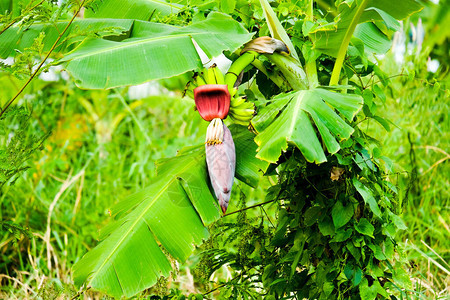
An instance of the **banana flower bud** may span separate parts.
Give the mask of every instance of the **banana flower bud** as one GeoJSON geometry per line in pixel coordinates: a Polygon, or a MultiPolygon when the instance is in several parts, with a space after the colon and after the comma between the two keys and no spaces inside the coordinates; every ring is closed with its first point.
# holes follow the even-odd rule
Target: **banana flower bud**
{"type": "Polygon", "coordinates": [[[202,118],[210,123],[207,129],[205,147],[207,167],[210,181],[223,213],[225,213],[230,199],[232,185],[234,180],[236,159],[235,148],[231,133],[222,120],[226,118],[229,112],[231,97],[227,85],[213,84],[201,85],[194,89],[194,98],[197,109],[202,118]]]}
{"type": "Polygon", "coordinates": [[[223,213],[225,213],[229,203],[235,172],[235,165],[236,161],[235,146],[230,131],[220,118],[215,118],[210,124],[207,131],[207,141],[205,144],[206,159],[210,181],[223,213]]]}
{"type": "Polygon", "coordinates": [[[258,53],[271,54],[275,52],[282,53],[289,55],[290,51],[285,43],[281,41],[267,36],[262,36],[264,37],[259,37],[247,43],[240,53],[241,55],[246,52],[250,51],[254,51],[258,53]]]}

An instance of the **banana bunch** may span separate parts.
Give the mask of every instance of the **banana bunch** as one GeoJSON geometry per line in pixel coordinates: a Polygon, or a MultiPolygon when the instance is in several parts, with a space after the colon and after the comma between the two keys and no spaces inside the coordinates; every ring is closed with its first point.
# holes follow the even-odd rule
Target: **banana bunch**
{"type": "Polygon", "coordinates": [[[228,115],[234,123],[242,125],[247,126],[255,113],[255,107],[253,103],[246,101],[246,96],[238,96],[231,98],[229,114],[228,115]]]}
{"type": "MultiPolygon", "coordinates": [[[[184,93],[193,99],[194,99],[194,95],[193,90],[197,87],[202,85],[211,84],[215,84],[224,85],[225,81],[224,77],[222,73],[214,63],[210,68],[204,68],[202,71],[194,73],[193,77],[187,84],[184,93]]],[[[234,94],[238,91],[236,90],[234,94]]],[[[231,90],[230,93],[231,95],[231,90]]]]}
{"type": "MultiPolygon", "coordinates": [[[[231,97],[229,113],[228,115],[234,123],[246,126],[248,125],[255,112],[255,107],[253,103],[246,101],[246,97],[237,95],[237,88],[227,86],[231,97]]],[[[214,64],[209,68],[204,68],[201,72],[195,73],[193,78],[187,84],[183,96],[187,95],[193,99],[194,99],[194,89],[199,86],[208,84],[221,85],[226,85],[224,76],[217,66],[214,64]]]]}

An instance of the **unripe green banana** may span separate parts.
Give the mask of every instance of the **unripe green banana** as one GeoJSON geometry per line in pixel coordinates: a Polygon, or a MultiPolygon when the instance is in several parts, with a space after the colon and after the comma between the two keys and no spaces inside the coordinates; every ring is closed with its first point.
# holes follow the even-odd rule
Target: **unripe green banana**
{"type": "Polygon", "coordinates": [[[252,117],[254,113],[254,110],[252,109],[240,109],[236,110],[233,110],[233,115],[244,117],[252,117]]]}
{"type": "Polygon", "coordinates": [[[245,126],[246,125],[250,122],[250,121],[252,117],[253,116],[247,117],[249,116],[244,117],[237,115],[231,114],[229,115],[232,120],[238,122],[243,122],[245,126]]]}
{"type": "Polygon", "coordinates": [[[213,68],[208,68],[204,70],[204,75],[203,75],[205,80],[207,84],[217,84],[213,68]]]}
{"type": "Polygon", "coordinates": [[[199,73],[195,78],[196,85],[198,86],[207,84],[205,80],[202,75],[202,73],[199,73]]]}
{"type": "Polygon", "coordinates": [[[237,107],[242,104],[245,103],[245,98],[243,97],[236,97],[231,99],[231,107],[237,107]]]}
{"type": "Polygon", "coordinates": [[[233,106],[232,109],[234,111],[244,110],[247,109],[254,110],[254,106],[253,103],[248,102],[244,102],[236,106],[233,106]]]}
{"type": "Polygon", "coordinates": [[[233,122],[237,124],[246,125],[248,125],[253,116],[255,112],[255,108],[253,103],[248,101],[246,101],[246,97],[244,96],[238,96],[236,97],[231,99],[229,115],[233,122]]]}
{"type": "Polygon", "coordinates": [[[234,122],[233,123],[240,125],[244,125],[244,126],[248,125],[250,120],[248,119],[247,119],[243,121],[236,118],[232,115],[229,115],[230,119],[234,122]]]}
{"type": "Polygon", "coordinates": [[[224,77],[222,73],[218,67],[214,65],[211,68],[213,71],[216,82],[216,83],[221,85],[225,84],[224,77]]]}
{"type": "Polygon", "coordinates": [[[231,89],[229,85],[228,88],[231,98],[232,97],[234,97],[237,93],[238,89],[237,91],[237,88],[231,87],[231,89]]]}

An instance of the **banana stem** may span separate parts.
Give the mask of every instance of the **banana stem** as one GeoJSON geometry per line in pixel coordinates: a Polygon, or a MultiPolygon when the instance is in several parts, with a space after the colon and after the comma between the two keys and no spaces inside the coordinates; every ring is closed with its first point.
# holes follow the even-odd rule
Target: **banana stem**
{"type": "Polygon", "coordinates": [[[260,60],[256,59],[251,64],[255,67],[265,75],[272,81],[280,88],[282,88],[284,83],[284,81],[282,77],[281,77],[277,74],[269,74],[269,73],[266,68],[260,60]]]}
{"type": "Polygon", "coordinates": [[[239,76],[239,74],[259,56],[259,53],[258,53],[254,51],[248,51],[241,55],[237,60],[233,62],[225,76],[225,82],[228,86],[229,89],[232,90],[236,81],[239,76]]]}
{"type": "MultiPolygon", "coordinates": [[[[312,57],[308,57],[307,59],[306,57],[305,69],[308,80],[310,87],[310,88],[314,88],[318,86],[319,85],[317,71],[316,60],[312,57]]],[[[306,17],[306,20],[310,21],[314,21],[314,0],[309,0],[308,6],[309,4],[309,10],[306,17]]]]}
{"type": "Polygon", "coordinates": [[[293,90],[303,90],[308,89],[308,83],[307,76],[303,69],[298,61],[291,57],[287,56],[277,53],[272,53],[274,54],[267,55],[268,59],[278,67],[293,90]]]}
{"type": "Polygon", "coordinates": [[[369,0],[364,0],[359,4],[357,4],[356,11],[349,25],[345,35],[339,49],[333,69],[329,85],[336,85],[339,83],[339,79],[349,44],[354,31],[365,9],[369,2],[369,0]]]}

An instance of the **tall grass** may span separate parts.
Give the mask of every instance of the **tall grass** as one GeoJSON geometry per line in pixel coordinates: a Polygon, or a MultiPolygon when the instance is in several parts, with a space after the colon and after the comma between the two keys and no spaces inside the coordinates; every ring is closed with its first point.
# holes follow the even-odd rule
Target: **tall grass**
{"type": "Polygon", "coordinates": [[[403,200],[403,218],[408,228],[399,239],[403,241],[406,254],[411,266],[410,273],[414,284],[417,297],[421,299],[447,299],[450,294],[450,189],[449,181],[450,167],[450,121],[449,117],[450,105],[449,100],[448,78],[444,76],[435,84],[434,78],[439,78],[439,74],[428,73],[426,69],[426,57],[413,55],[406,58],[406,62],[414,60],[414,64],[397,65],[392,56],[388,55],[383,61],[382,68],[390,68],[390,73],[404,75],[392,78],[391,95],[379,113],[393,122],[390,132],[386,132],[383,128],[373,122],[369,126],[371,133],[384,144],[384,154],[395,162],[395,171],[390,177],[399,184],[400,196],[403,200]],[[414,71],[418,74],[414,78],[405,75],[414,71]]]}
{"type": "MultiPolygon", "coordinates": [[[[52,130],[52,134],[45,143],[45,149],[38,153],[27,163],[31,167],[12,185],[7,185],[0,195],[0,217],[29,229],[33,236],[32,240],[23,236],[16,244],[13,234],[4,234],[0,239],[0,299],[38,297],[45,299],[55,297],[66,299],[75,295],[77,291],[72,284],[70,268],[79,258],[97,243],[98,229],[106,223],[109,216],[108,208],[127,195],[147,186],[155,175],[154,161],[162,157],[174,156],[181,147],[202,143],[205,126],[198,115],[193,113],[193,101],[182,99],[179,94],[163,95],[168,92],[159,87],[158,96],[151,96],[138,100],[129,99],[128,88],[109,91],[81,91],[68,82],[60,81],[36,85],[25,98],[33,98],[21,105],[27,106],[32,114],[32,120],[28,128],[28,135],[39,135],[52,130]]],[[[7,123],[12,135],[15,131],[14,118],[7,123]]]]}

